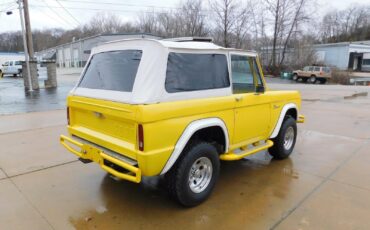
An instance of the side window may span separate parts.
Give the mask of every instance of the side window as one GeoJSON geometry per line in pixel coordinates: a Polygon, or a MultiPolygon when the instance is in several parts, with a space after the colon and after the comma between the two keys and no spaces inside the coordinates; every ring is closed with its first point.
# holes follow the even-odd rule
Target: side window
{"type": "Polygon", "coordinates": [[[303,69],[303,71],[309,71],[309,67],[307,66],[306,65],[303,69]]]}
{"type": "Polygon", "coordinates": [[[169,53],[166,74],[165,87],[166,91],[171,93],[211,89],[226,88],[230,86],[227,59],[226,55],[222,54],[201,54],[179,53],[169,53]]]}
{"type": "Polygon", "coordinates": [[[255,92],[254,80],[253,75],[253,59],[250,57],[238,55],[231,55],[231,61],[232,79],[233,93],[236,94],[242,93],[255,92]]]}
{"type": "Polygon", "coordinates": [[[314,69],[314,67],[310,66],[308,70],[309,71],[313,71],[314,69]]]}
{"type": "Polygon", "coordinates": [[[320,72],[320,67],[315,67],[314,70],[316,72],[320,72]]]}

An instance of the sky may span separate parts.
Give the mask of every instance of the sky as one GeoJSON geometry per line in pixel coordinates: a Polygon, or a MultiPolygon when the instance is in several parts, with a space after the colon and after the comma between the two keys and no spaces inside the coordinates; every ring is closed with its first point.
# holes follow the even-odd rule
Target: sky
{"type": "MultiPolygon", "coordinates": [[[[112,12],[120,17],[125,21],[135,21],[137,14],[142,11],[158,11],[177,8],[181,0],[29,0],[31,24],[32,29],[54,28],[57,27],[67,29],[71,29],[77,26],[85,23],[93,17],[97,12],[112,12]]],[[[0,32],[21,30],[19,12],[17,5],[16,0],[0,0],[0,32]],[[10,9],[14,13],[11,15],[5,15],[10,9]]],[[[353,4],[370,4],[370,0],[317,0],[318,8],[318,16],[322,15],[327,12],[333,9],[344,9],[353,4]]],[[[208,0],[203,0],[206,4],[208,0]]]]}

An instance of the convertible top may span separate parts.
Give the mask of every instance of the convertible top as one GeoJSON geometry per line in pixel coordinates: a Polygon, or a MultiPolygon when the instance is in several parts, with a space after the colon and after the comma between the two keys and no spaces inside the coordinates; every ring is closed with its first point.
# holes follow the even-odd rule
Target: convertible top
{"type": "Polygon", "coordinates": [[[89,97],[132,104],[150,104],[168,101],[185,100],[195,98],[204,98],[231,95],[232,91],[231,87],[227,88],[203,90],[187,92],[168,93],[165,89],[165,84],[168,54],[172,52],[183,53],[206,54],[223,54],[228,56],[229,52],[242,54],[250,56],[257,56],[257,52],[225,48],[210,42],[200,42],[192,41],[180,42],[164,40],[144,39],[124,39],[105,43],[92,49],[90,58],[83,71],[79,82],[71,92],[74,95],[89,97]],[[122,92],[118,91],[94,89],[78,87],[91,59],[95,54],[121,50],[138,50],[142,51],[142,57],[137,72],[135,81],[133,87],[132,92],[122,92]]]}

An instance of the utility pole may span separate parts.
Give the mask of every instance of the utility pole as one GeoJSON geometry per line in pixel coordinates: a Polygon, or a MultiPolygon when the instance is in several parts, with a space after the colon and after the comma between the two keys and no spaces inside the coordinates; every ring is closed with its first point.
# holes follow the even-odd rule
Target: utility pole
{"type": "Polygon", "coordinates": [[[31,28],[30,24],[29,9],[28,4],[28,0],[23,0],[24,15],[25,23],[26,32],[27,38],[27,42],[28,52],[30,60],[33,60],[34,58],[33,42],[31,28]]]}
{"type": "MultiPolygon", "coordinates": [[[[19,7],[19,11],[21,23],[23,38],[24,47],[26,66],[27,70],[27,74],[29,85],[29,91],[32,92],[33,90],[31,76],[29,62],[30,58],[28,50],[28,47],[26,35],[23,16],[22,9],[22,1],[20,0],[18,0],[19,7]]],[[[33,49],[32,50],[33,52],[33,49]]]]}

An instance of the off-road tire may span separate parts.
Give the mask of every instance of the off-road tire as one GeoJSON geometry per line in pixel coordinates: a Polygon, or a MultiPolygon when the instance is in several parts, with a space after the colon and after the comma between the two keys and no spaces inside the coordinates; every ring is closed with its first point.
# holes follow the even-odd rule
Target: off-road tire
{"type": "Polygon", "coordinates": [[[327,79],[323,78],[320,79],[320,84],[325,84],[327,81],[327,79]]]}
{"type": "Polygon", "coordinates": [[[297,134],[297,128],[296,121],[293,117],[287,116],[284,120],[279,132],[279,134],[273,139],[271,140],[275,143],[274,144],[269,150],[270,155],[275,159],[281,160],[289,157],[293,150],[295,145],[297,134]],[[294,136],[290,147],[288,148],[284,145],[285,141],[285,137],[288,129],[292,129],[291,128],[294,130],[294,136]]]}
{"type": "Polygon", "coordinates": [[[297,73],[294,73],[292,77],[293,82],[294,81],[298,81],[299,77],[298,77],[297,73]]]}
{"type": "Polygon", "coordinates": [[[219,155],[216,147],[210,143],[198,141],[193,141],[187,145],[181,155],[177,161],[173,166],[170,171],[166,173],[165,177],[165,181],[169,194],[176,200],[181,204],[188,207],[195,206],[201,203],[207,199],[211,193],[214,187],[219,175],[220,165],[219,155]],[[196,193],[191,190],[189,183],[189,177],[191,169],[194,163],[203,157],[208,158],[212,164],[212,174],[210,181],[203,191],[196,193]]]}
{"type": "Polygon", "coordinates": [[[311,75],[313,76],[310,76],[309,81],[311,84],[315,84],[317,81],[317,77],[315,75],[311,75]]]}

